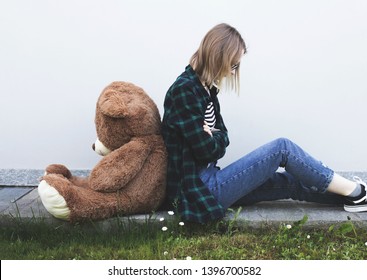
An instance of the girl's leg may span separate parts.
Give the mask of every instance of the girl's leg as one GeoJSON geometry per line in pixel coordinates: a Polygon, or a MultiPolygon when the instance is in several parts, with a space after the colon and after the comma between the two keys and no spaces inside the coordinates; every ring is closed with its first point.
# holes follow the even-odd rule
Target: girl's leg
{"type": "Polygon", "coordinates": [[[327,190],[330,192],[346,196],[350,195],[355,189],[356,187],[356,182],[351,181],[337,174],[334,174],[333,178],[327,190]]]}
{"type": "MultiPolygon", "coordinates": [[[[212,192],[217,198],[223,207],[227,208],[232,205],[241,198],[250,193],[273,177],[278,168],[282,167],[297,180],[302,183],[302,187],[313,192],[324,193],[328,187],[333,178],[334,172],[319,161],[316,160],[291,141],[284,138],[280,138],[260,147],[222,170],[210,170],[210,168],[201,174],[203,181],[208,185],[212,192]]],[[[280,190],[274,199],[287,198],[290,194],[285,190],[280,190]]]]}
{"type": "Polygon", "coordinates": [[[302,182],[296,179],[290,174],[287,172],[275,172],[273,177],[269,179],[263,184],[248,194],[244,196],[234,203],[234,206],[240,206],[251,205],[258,202],[265,201],[270,201],[282,199],[289,199],[326,204],[341,205],[345,202],[345,198],[343,196],[332,193],[327,192],[323,193],[316,192],[303,186],[302,182]]]}

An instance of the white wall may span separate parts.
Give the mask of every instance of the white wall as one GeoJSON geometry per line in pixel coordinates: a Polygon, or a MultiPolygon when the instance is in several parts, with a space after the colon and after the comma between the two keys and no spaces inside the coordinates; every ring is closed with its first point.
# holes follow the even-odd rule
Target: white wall
{"type": "Polygon", "coordinates": [[[0,0],[0,168],[43,168],[50,163],[63,163],[72,168],[92,168],[100,159],[90,148],[96,137],[94,122],[95,103],[102,89],[113,80],[130,81],[144,88],[156,102],[162,114],[165,91],[184,68],[206,32],[217,23],[226,22],[236,27],[242,34],[248,46],[248,53],[242,61],[241,94],[222,93],[220,97],[225,121],[230,131],[231,145],[221,165],[225,165],[260,145],[279,136],[291,138],[316,157],[337,170],[367,171],[366,106],[367,82],[367,1],[361,0],[328,1],[324,0],[203,0],[160,0],[150,1],[128,0],[90,0],[36,1],[0,0]]]}

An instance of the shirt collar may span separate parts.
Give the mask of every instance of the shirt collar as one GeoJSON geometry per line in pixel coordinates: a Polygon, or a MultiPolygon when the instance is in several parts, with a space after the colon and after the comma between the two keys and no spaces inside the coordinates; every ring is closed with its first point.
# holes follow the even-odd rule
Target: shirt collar
{"type": "MultiPolygon", "coordinates": [[[[186,65],[186,69],[185,69],[189,76],[195,80],[195,84],[196,83],[201,86],[204,91],[206,92],[205,88],[202,85],[200,80],[199,77],[190,64],[187,67],[186,65]]],[[[214,95],[215,96],[219,93],[219,89],[217,85],[214,82],[213,84],[209,89],[211,97],[212,96],[214,95]]]]}

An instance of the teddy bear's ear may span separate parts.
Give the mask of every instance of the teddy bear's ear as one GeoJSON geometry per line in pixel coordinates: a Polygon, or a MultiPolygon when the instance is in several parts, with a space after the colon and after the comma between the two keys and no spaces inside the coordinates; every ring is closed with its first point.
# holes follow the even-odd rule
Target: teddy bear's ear
{"type": "Polygon", "coordinates": [[[128,109],[121,94],[112,89],[104,92],[103,93],[98,102],[98,105],[102,112],[104,114],[111,117],[118,118],[123,118],[127,116],[128,114],[128,109]]]}

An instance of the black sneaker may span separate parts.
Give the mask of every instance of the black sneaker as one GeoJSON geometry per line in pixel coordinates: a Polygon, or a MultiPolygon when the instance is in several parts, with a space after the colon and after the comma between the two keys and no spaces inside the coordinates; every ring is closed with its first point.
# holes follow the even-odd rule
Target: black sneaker
{"type": "Polygon", "coordinates": [[[367,211],[367,200],[366,187],[366,183],[362,181],[359,177],[354,177],[354,180],[361,185],[361,193],[359,196],[355,197],[348,197],[345,199],[344,210],[348,212],[362,212],[367,211]]]}

